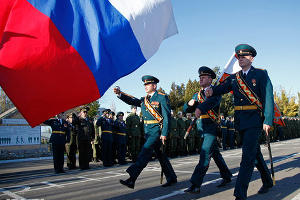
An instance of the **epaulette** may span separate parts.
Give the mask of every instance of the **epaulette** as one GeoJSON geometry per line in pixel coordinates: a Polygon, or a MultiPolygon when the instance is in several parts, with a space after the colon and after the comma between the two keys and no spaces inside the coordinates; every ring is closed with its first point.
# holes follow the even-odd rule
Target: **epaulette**
{"type": "Polygon", "coordinates": [[[260,68],[256,68],[256,69],[263,70],[264,72],[265,69],[260,68]]]}
{"type": "Polygon", "coordinates": [[[161,95],[166,95],[166,94],[159,92],[157,93],[161,95]]]}
{"type": "Polygon", "coordinates": [[[126,96],[130,96],[128,97],[134,98],[134,97],[130,95],[123,92],[120,93],[126,96]]]}

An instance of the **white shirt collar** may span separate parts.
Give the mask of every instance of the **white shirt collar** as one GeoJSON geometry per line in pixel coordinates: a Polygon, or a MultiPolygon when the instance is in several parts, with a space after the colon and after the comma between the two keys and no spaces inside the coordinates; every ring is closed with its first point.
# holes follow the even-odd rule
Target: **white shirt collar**
{"type": "Polygon", "coordinates": [[[154,95],[155,91],[154,92],[150,94],[146,94],[149,95],[151,97],[154,95]]]}
{"type": "Polygon", "coordinates": [[[242,69],[243,74],[246,74],[247,75],[249,71],[251,68],[251,66],[248,70],[244,71],[242,69]]]}

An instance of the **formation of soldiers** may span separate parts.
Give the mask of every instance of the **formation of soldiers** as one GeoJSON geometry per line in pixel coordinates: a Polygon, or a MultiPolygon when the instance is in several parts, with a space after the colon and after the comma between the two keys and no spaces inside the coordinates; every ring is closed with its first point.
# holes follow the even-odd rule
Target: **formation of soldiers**
{"type": "Polygon", "coordinates": [[[273,186],[272,178],[262,155],[259,144],[269,137],[274,141],[292,138],[291,134],[285,137],[284,131],[299,134],[299,118],[283,119],[287,125],[285,128],[275,125],[275,130],[272,129],[274,116],[274,106],[273,87],[266,71],[252,67],[252,63],[256,54],[256,50],[248,44],[241,44],[234,49],[242,70],[230,76],[222,83],[216,86],[212,86],[212,82],[217,76],[210,68],[203,66],[198,69],[201,90],[194,94],[191,100],[185,103],[183,109],[185,116],[179,111],[176,116],[170,109],[170,103],[167,95],[156,91],[159,80],[155,77],[148,75],[143,76],[142,80],[145,87],[146,96],[137,98],[122,92],[119,87],[113,89],[119,99],[132,106],[132,112],[125,121],[123,112],[118,112],[115,120],[114,113],[108,109],[104,110],[102,115],[99,119],[92,121],[86,117],[88,108],[82,108],[79,114],[72,113],[68,115],[65,122],[60,114],[55,118],[48,120],[44,123],[51,126],[53,131],[50,140],[53,146],[53,152],[54,166],[56,173],[63,173],[63,153],[66,142],[69,169],[76,169],[76,147],[79,153],[79,167],[83,170],[89,168],[89,162],[102,160],[103,166],[109,167],[117,163],[121,165],[126,164],[126,154],[133,162],[126,171],[130,177],[125,180],[120,180],[121,184],[134,190],[135,183],[140,174],[155,153],[161,166],[161,179],[165,175],[167,182],[161,187],[168,187],[177,183],[177,177],[168,158],[198,153],[200,155],[199,162],[196,166],[190,180],[191,186],[183,192],[190,193],[199,193],[205,175],[212,157],[220,171],[221,181],[218,187],[222,187],[231,182],[232,174],[221,154],[219,149],[223,147],[223,150],[232,149],[236,146],[242,146],[242,154],[239,172],[235,186],[234,195],[237,200],[247,198],[247,189],[255,166],[261,175],[263,185],[257,193],[262,194],[268,192],[273,186]],[[221,95],[233,91],[234,99],[234,117],[221,118],[219,122],[219,110],[221,95]],[[137,106],[141,107],[142,119],[136,113],[137,106]],[[216,136],[222,137],[222,143],[216,136]],[[293,125],[289,124],[293,121],[293,125]]]}

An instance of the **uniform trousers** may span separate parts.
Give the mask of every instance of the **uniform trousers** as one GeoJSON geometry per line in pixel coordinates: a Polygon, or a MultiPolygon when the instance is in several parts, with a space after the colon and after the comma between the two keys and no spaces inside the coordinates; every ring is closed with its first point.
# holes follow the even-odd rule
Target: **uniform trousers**
{"type": "Polygon", "coordinates": [[[203,133],[203,142],[201,148],[200,157],[199,162],[195,168],[191,178],[190,181],[194,186],[195,184],[198,188],[202,185],[203,179],[209,167],[210,162],[212,156],[214,160],[220,171],[220,174],[222,178],[226,180],[231,179],[232,175],[227,166],[220,152],[217,144],[216,137],[214,134],[208,133],[203,133]]]}
{"type": "Polygon", "coordinates": [[[261,128],[250,128],[243,130],[239,131],[241,135],[242,143],[242,159],[240,164],[240,168],[236,183],[234,192],[234,196],[238,197],[242,199],[247,199],[247,191],[252,175],[255,165],[260,173],[263,185],[266,187],[272,187],[272,181],[270,173],[264,160],[262,155],[258,141],[259,136],[262,132],[261,128]]]}
{"type": "Polygon", "coordinates": [[[65,144],[58,144],[52,143],[53,159],[55,172],[59,172],[63,171],[64,162],[64,158],[65,144]]]}
{"type": "Polygon", "coordinates": [[[141,150],[141,151],[138,156],[136,162],[129,167],[126,171],[134,181],[135,181],[145,167],[146,167],[152,156],[153,151],[154,151],[160,163],[160,164],[168,182],[177,179],[177,177],[174,171],[172,166],[167,157],[160,149],[161,145],[162,145],[159,132],[155,132],[157,133],[153,133],[149,134],[145,133],[146,141],[141,150]]]}

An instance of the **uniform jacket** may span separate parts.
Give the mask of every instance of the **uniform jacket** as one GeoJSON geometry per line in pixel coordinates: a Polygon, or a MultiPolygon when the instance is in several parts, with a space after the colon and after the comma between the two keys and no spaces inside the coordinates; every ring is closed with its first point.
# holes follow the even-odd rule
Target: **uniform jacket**
{"type": "Polygon", "coordinates": [[[80,118],[74,114],[73,115],[73,120],[72,124],[74,127],[74,131],[78,132],[77,133],[77,135],[78,143],[83,142],[90,142],[94,139],[95,135],[95,131],[93,123],[91,123],[88,119],[84,119],[80,118]]]}
{"type": "Polygon", "coordinates": [[[177,119],[178,131],[179,137],[183,138],[184,136],[186,131],[185,122],[183,119],[184,118],[179,118],[177,119]]]}
{"type": "MultiPolygon", "coordinates": [[[[167,95],[155,91],[153,95],[149,100],[152,105],[163,117],[163,125],[161,131],[160,129],[160,125],[158,124],[148,124],[144,123],[145,134],[152,134],[161,133],[161,135],[166,136],[167,136],[168,132],[170,116],[170,109],[169,100],[167,96],[167,95]]],[[[139,99],[131,96],[124,93],[122,93],[119,97],[121,100],[130,105],[133,105],[141,107],[141,111],[143,116],[143,121],[150,120],[155,120],[155,119],[150,113],[146,107],[144,103],[144,98],[146,97],[143,97],[139,99]]]]}
{"type": "MultiPolygon", "coordinates": [[[[262,114],[259,110],[236,110],[234,118],[235,120],[235,128],[238,130],[243,130],[249,128],[255,127],[262,128],[263,123],[272,126],[273,122],[274,112],[274,106],[273,87],[266,70],[256,69],[252,65],[246,77],[246,82],[253,92],[257,95],[263,106],[263,110],[262,114]]],[[[213,95],[219,95],[227,93],[233,90],[234,100],[234,105],[237,106],[252,105],[249,101],[239,90],[239,89],[235,73],[226,79],[223,83],[213,88],[213,95]]]]}
{"type": "Polygon", "coordinates": [[[140,136],[142,135],[141,130],[141,124],[139,116],[135,114],[131,113],[126,119],[127,132],[128,136],[140,136]]]}
{"type": "MultiPolygon", "coordinates": [[[[185,103],[183,108],[184,112],[194,112],[196,108],[199,108],[201,112],[201,115],[203,115],[207,114],[208,111],[213,109],[218,115],[219,111],[219,107],[221,98],[220,96],[215,96],[208,98],[207,99],[204,93],[204,90],[201,91],[205,101],[202,103],[195,103],[195,105],[193,106],[189,106],[188,103],[185,103]]],[[[209,118],[204,118],[206,119],[198,119],[197,122],[197,128],[200,134],[204,133],[208,133],[215,134],[216,136],[216,131],[217,125],[213,120],[209,118]]],[[[198,92],[194,94],[192,98],[193,99],[198,101],[198,92]]]]}
{"type": "Polygon", "coordinates": [[[125,121],[121,121],[117,119],[117,121],[116,119],[114,123],[113,130],[114,134],[116,134],[116,140],[118,141],[114,141],[120,144],[126,144],[127,127],[126,126],[125,121]]]}
{"type": "Polygon", "coordinates": [[[169,125],[170,123],[169,128],[169,132],[168,136],[171,137],[178,137],[178,127],[177,120],[173,117],[171,117],[170,120],[169,125]]]}
{"type": "Polygon", "coordinates": [[[50,137],[50,141],[48,142],[55,144],[65,144],[67,139],[69,136],[68,124],[65,120],[61,119],[52,118],[50,119],[45,121],[44,124],[49,125],[52,129],[52,133],[50,137]],[[55,133],[55,131],[58,131],[62,133],[55,133]]]}

